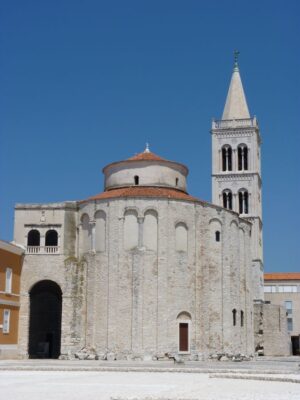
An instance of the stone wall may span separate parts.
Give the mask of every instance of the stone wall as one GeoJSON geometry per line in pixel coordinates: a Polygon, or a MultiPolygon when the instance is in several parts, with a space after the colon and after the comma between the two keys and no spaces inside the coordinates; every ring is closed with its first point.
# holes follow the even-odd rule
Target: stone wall
{"type": "MultiPolygon", "coordinates": [[[[251,265],[250,224],[233,213],[206,203],[153,198],[135,199],[119,199],[82,202],[77,210],[59,211],[59,219],[53,211],[57,223],[61,225],[62,245],[59,254],[26,254],[23,268],[20,319],[20,351],[23,357],[27,357],[29,318],[29,292],[33,285],[41,280],[52,280],[60,286],[63,298],[61,354],[66,357],[72,357],[82,349],[89,349],[100,358],[119,359],[138,358],[142,359],[163,358],[167,354],[179,354],[179,325],[184,318],[189,327],[189,350],[179,355],[191,359],[199,359],[220,355],[253,354],[253,346],[251,265]],[[126,236],[132,231],[125,229],[126,215],[130,211],[138,238],[133,246],[127,246],[126,236]],[[98,226],[95,221],[100,210],[104,222],[98,226]],[[152,234],[157,235],[157,240],[149,240],[148,228],[152,234]],[[176,237],[176,229],[179,225],[183,230],[176,237]],[[97,247],[97,237],[105,242],[97,247]],[[220,232],[220,241],[216,240],[216,231],[220,232]],[[235,326],[233,322],[233,309],[236,313],[235,326]],[[96,231],[101,228],[101,235],[96,231]],[[81,223],[83,215],[85,223],[81,223]]],[[[19,209],[16,215],[16,237],[21,240],[24,232],[23,223],[31,220],[30,213],[37,226],[41,210],[19,209]]],[[[51,224],[51,217],[47,213],[47,223],[51,224]]]]}
{"type": "Polygon", "coordinates": [[[290,338],[287,329],[286,310],[284,307],[272,304],[261,302],[257,302],[254,306],[254,328],[255,350],[256,354],[268,356],[287,356],[291,354],[290,343],[290,338]]]}

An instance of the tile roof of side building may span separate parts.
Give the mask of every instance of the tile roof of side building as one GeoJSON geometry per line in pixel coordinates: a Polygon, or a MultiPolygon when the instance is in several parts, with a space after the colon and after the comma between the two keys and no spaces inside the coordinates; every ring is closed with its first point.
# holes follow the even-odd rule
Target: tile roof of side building
{"type": "Polygon", "coordinates": [[[296,272],[293,272],[289,273],[265,273],[264,276],[264,280],[267,281],[274,281],[287,280],[285,281],[292,280],[300,280],[300,273],[296,272]]]}

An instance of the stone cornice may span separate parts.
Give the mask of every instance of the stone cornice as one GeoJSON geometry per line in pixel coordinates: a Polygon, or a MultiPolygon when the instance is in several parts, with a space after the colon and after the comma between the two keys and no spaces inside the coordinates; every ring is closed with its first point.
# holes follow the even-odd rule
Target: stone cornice
{"type": "Polygon", "coordinates": [[[29,209],[38,210],[53,210],[76,211],[78,208],[78,202],[76,201],[66,201],[68,202],[54,203],[45,203],[47,204],[41,203],[17,203],[15,206],[15,210],[25,210],[29,209]]]}
{"type": "Polygon", "coordinates": [[[55,228],[59,228],[63,225],[61,224],[46,224],[41,222],[41,223],[24,224],[24,227],[28,227],[32,228],[34,227],[41,228],[45,227],[46,228],[51,228],[51,227],[55,228]]]}
{"type": "Polygon", "coordinates": [[[259,143],[261,143],[261,139],[260,132],[258,127],[252,127],[247,126],[247,127],[242,128],[244,127],[231,128],[233,127],[227,128],[214,128],[210,130],[210,134],[214,135],[219,138],[224,137],[228,138],[230,137],[234,138],[243,137],[250,137],[254,135],[252,134],[256,134],[258,138],[259,143]]]}
{"type": "Polygon", "coordinates": [[[243,217],[247,220],[252,223],[253,222],[257,219],[259,221],[260,227],[261,229],[263,225],[262,222],[262,220],[260,216],[251,216],[251,215],[248,217],[243,217]]]}
{"type": "Polygon", "coordinates": [[[233,138],[250,137],[254,135],[252,134],[256,134],[258,137],[259,143],[261,143],[261,139],[260,134],[258,129],[253,128],[249,128],[241,129],[242,128],[235,129],[231,129],[233,128],[224,130],[216,129],[211,130],[211,134],[216,136],[218,138],[233,138]]]}
{"type": "Polygon", "coordinates": [[[261,178],[259,174],[260,173],[255,172],[243,173],[245,172],[241,173],[224,173],[212,174],[212,178],[215,178],[215,180],[220,181],[228,182],[229,181],[247,181],[251,180],[254,176],[257,176],[259,179],[260,185],[261,183],[261,178]]]}

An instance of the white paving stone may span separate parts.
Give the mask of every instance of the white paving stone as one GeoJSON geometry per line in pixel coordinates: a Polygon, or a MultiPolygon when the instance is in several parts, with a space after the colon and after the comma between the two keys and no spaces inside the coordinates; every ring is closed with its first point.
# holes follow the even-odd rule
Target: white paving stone
{"type": "Polygon", "coordinates": [[[53,372],[45,371],[41,372],[31,371],[0,371],[0,387],[1,399],[9,398],[15,400],[87,400],[94,399],[109,400],[114,399],[165,400],[169,399],[198,400],[263,400],[267,399],[278,400],[295,400],[300,398],[300,385],[292,383],[238,380],[210,378],[208,374],[163,373],[105,372],[67,372],[57,371],[53,372]]]}

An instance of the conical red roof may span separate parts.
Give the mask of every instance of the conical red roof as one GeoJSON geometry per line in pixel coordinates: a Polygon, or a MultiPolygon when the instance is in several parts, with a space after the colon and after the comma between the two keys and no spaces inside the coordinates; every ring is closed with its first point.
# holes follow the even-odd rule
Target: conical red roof
{"type": "Polygon", "coordinates": [[[127,160],[134,161],[150,160],[157,161],[167,161],[167,160],[149,151],[148,152],[144,151],[144,152],[137,154],[127,159],[127,160]]]}

